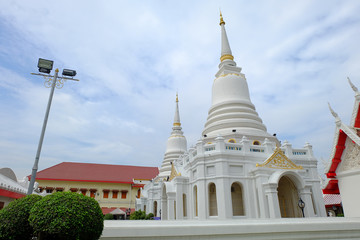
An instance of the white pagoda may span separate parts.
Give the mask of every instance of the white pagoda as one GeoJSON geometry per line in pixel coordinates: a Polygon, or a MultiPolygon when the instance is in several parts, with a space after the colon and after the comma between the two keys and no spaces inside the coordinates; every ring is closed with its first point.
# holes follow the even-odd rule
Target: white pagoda
{"type": "Polygon", "coordinates": [[[234,60],[225,29],[225,23],[220,13],[221,41],[221,53],[219,69],[215,76],[212,91],[212,103],[201,137],[194,147],[187,149],[186,141],[181,128],[177,98],[173,131],[168,141],[164,159],[159,175],[143,188],[141,199],[137,199],[136,207],[154,215],[164,220],[187,219],[197,220],[215,219],[222,220],[240,218],[325,217],[326,215],[317,168],[317,161],[313,154],[312,147],[308,142],[303,148],[293,148],[289,142],[285,141],[281,144],[279,140],[268,132],[251,101],[246,78],[234,60]]]}

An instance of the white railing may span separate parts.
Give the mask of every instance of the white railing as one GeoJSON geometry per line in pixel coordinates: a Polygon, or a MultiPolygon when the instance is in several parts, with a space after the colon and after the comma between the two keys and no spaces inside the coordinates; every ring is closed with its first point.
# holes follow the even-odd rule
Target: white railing
{"type": "Polygon", "coordinates": [[[236,144],[225,144],[225,150],[240,151],[242,150],[242,145],[236,144]]]}
{"type": "Polygon", "coordinates": [[[264,153],[265,152],[265,148],[261,146],[258,146],[254,145],[250,147],[250,152],[260,153],[264,153]]]}

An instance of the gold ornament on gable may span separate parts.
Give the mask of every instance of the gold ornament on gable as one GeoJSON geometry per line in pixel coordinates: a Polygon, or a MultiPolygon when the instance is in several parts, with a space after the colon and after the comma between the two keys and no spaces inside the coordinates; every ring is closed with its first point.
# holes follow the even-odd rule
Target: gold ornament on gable
{"type": "Polygon", "coordinates": [[[256,167],[265,167],[277,169],[285,169],[298,170],[303,169],[303,167],[294,163],[288,158],[285,156],[281,149],[277,147],[271,157],[267,159],[264,163],[260,164],[256,164],[256,167]]]}

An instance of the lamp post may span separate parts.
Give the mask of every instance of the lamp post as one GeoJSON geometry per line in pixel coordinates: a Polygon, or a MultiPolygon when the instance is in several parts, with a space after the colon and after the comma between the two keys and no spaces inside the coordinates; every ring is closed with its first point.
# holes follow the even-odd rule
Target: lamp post
{"type": "Polygon", "coordinates": [[[298,205],[302,212],[303,219],[305,217],[304,214],[304,212],[305,204],[301,198],[300,198],[298,202],[298,205]]]}
{"type": "Polygon", "coordinates": [[[42,145],[46,128],[50,109],[55,88],[62,88],[65,80],[69,80],[80,81],[72,78],[76,75],[76,71],[67,69],[64,69],[60,78],[58,75],[59,69],[55,70],[54,76],[50,75],[50,73],[53,67],[53,61],[39,58],[38,65],[39,71],[46,74],[36,73],[30,73],[33,75],[37,75],[42,76],[46,79],[45,84],[46,87],[51,87],[51,89],[44,119],[41,133],[34,164],[32,170],[31,178],[30,181],[27,194],[28,195],[32,194],[34,186],[36,175],[38,168],[38,164],[42,147],[42,145]],[[68,76],[70,77],[63,77],[68,76]]]}

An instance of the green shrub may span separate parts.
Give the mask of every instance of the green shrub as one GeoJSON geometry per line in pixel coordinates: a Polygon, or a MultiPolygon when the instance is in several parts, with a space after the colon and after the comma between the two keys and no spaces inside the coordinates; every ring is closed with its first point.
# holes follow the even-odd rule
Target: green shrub
{"type": "Polygon", "coordinates": [[[42,199],[42,197],[38,195],[33,194],[13,201],[6,207],[0,211],[0,240],[15,240],[20,239],[22,240],[31,239],[33,230],[28,221],[29,215],[31,209],[35,203],[42,199]]]}
{"type": "Polygon", "coordinates": [[[38,235],[40,239],[53,240],[76,240],[94,240],[99,238],[103,230],[103,224],[104,218],[100,207],[98,203],[95,199],[77,193],[67,192],[58,192],[53,194],[46,196],[34,205],[30,212],[29,221],[34,230],[34,233],[38,235]]]}
{"type": "Polygon", "coordinates": [[[148,213],[150,214],[146,215],[146,212],[141,210],[140,210],[133,212],[130,216],[130,220],[153,220],[154,214],[152,213],[148,213]]]}
{"type": "Polygon", "coordinates": [[[146,215],[145,220],[153,220],[154,218],[154,214],[152,213],[148,213],[150,214],[146,215]]]}
{"type": "Polygon", "coordinates": [[[137,210],[139,211],[136,211],[132,213],[131,212],[130,219],[131,220],[144,220],[146,216],[146,215],[145,211],[137,210]]]}
{"type": "Polygon", "coordinates": [[[109,213],[104,216],[104,220],[114,220],[114,216],[111,214],[109,213]]]}

